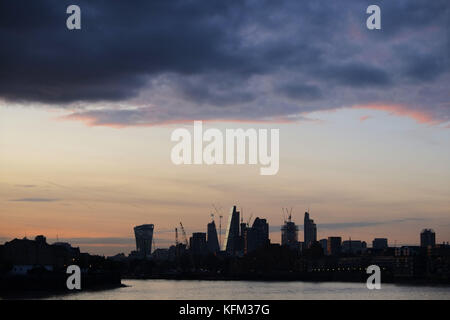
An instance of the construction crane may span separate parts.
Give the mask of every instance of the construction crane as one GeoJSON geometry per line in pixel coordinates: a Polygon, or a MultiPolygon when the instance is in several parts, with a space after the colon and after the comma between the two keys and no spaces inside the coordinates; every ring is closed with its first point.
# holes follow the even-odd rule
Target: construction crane
{"type": "Polygon", "coordinates": [[[214,205],[216,204],[212,204],[212,205],[214,209],[217,214],[221,214],[220,213],[219,209],[214,205]]]}
{"type": "Polygon", "coordinates": [[[249,219],[247,221],[247,226],[250,226],[250,222],[253,215],[253,213],[251,213],[249,219]]]}
{"type": "Polygon", "coordinates": [[[218,214],[219,216],[219,247],[222,248],[222,240],[221,223],[223,216],[217,207],[213,204],[212,205],[217,215],[218,214]]]}
{"type": "Polygon", "coordinates": [[[221,214],[219,217],[219,245],[221,249],[222,247],[222,243],[221,236],[222,238],[221,226],[221,222],[223,217],[221,214]]]}
{"type": "MultiPolygon", "coordinates": [[[[153,248],[153,252],[157,249],[157,245],[156,244],[155,239],[156,238],[152,237],[153,248]]],[[[151,252],[150,253],[151,255],[151,252]]]]}
{"type": "Polygon", "coordinates": [[[179,247],[178,234],[178,230],[175,226],[175,239],[176,243],[175,252],[176,259],[180,258],[179,257],[179,247]]]}
{"type": "Polygon", "coordinates": [[[290,210],[287,209],[289,208],[282,208],[283,215],[284,221],[285,222],[291,222],[292,216],[292,211],[293,209],[292,206],[290,210]]]}
{"type": "MultiPolygon", "coordinates": [[[[183,237],[186,246],[186,250],[188,247],[188,242],[186,233],[184,228],[180,220],[180,225],[183,237]]],[[[195,263],[192,250],[189,250],[189,255],[193,269],[195,270],[195,263]]]]}
{"type": "Polygon", "coordinates": [[[186,248],[188,248],[188,242],[186,233],[184,228],[181,222],[180,221],[180,225],[183,237],[184,243],[185,241],[186,248]]]}

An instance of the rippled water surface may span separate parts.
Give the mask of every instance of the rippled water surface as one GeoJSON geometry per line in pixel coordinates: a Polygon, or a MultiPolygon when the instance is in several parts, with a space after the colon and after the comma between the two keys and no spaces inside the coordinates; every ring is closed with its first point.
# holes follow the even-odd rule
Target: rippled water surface
{"type": "Polygon", "coordinates": [[[164,280],[122,280],[125,287],[109,290],[90,292],[84,292],[50,297],[50,299],[142,299],[196,299],[200,300],[221,299],[248,299],[252,300],[267,299],[443,299],[450,300],[450,287],[414,286],[383,284],[381,290],[368,290],[364,283],[323,282],[319,283],[309,282],[267,282],[245,281],[186,281],[164,280]]]}

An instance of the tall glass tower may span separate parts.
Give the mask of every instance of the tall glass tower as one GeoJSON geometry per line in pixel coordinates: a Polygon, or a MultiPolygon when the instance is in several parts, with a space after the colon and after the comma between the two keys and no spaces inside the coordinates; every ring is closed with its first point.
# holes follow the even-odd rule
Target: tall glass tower
{"type": "Polygon", "coordinates": [[[208,223],[207,228],[207,243],[208,251],[212,253],[216,253],[220,250],[219,245],[216,227],[214,220],[213,222],[208,223]]]}
{"type": "Polygon", "coordinates": [[[292,220],[291,215],[289,215],[288,220],[284,222],[284,224],[281,229],[282,233],[282,237],[281,240],[282,245],[287,246],[292,248],[296,248],[298,245],[298,228],[292,220]]]}
{"type": "Polygon", "coordinates": [[[427,246],[435,247],[435,242],[436,244],[435,237],[435,232],[431,229],[423,229],[420,235],[420,241],[421,247],[429,247],[427,246]]]}
{"type": "Polygon", "coordinates": [[[313,220],[309,218],[309,213],[305,211],[304,222],[304,244],[305,248],[308,248],[312,243],[317,241],[317,229],[316,225],[313,220]]]}
{"type": "Polygon", "coordinates": [[[225,237],[224,249],[228,254],[235,255],[239,248],[240,239],[239,232],[239,222],[240,212],[236,210],[236,206],[233,206],[230,213],[228,224],[225,237]]]}

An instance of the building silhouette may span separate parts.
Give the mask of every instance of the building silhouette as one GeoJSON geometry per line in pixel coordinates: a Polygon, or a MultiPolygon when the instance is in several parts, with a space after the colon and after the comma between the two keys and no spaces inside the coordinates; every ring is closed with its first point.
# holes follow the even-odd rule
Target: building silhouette
{"type": "Polygon", "coordinates": [[[243,222],[243,214],[241,214],[240,232],[239,243],[237,250],[239,254],[243,254],[245,251],[245,237],[246,231],[249,227],[247,223],[243,222]]]}
{"type": "Polygon", "coordinates": [[[357,240],[353,240],[349,239],[351,240],[346,240],[342,242],[341,247],[341,252],[343,253],[356,254],[360,254],[366,251],[367,247],[367,243],[365,241],[357,240]]]}
{"type": "Polygon", "coordinates": [[[290,216],[289,214],[288,220],[284,222],[284,224],[281,229],[282,233],[281,238],[281,243],[283,246],[287,246],[290,248],[296,249],[299,247],[298,238],[298,228],[292,220],[291,214],[290,216]]]}
{"type": "Polygon", "coordinates": [[[152,224],[145,224],[138,226],[134,227],[134,230],[136,242],[136,249],[138,256],[145,257],[149,257],[151,256],[152,248],[153,237],[154,225],[152,224]]]}
{"type": "Polygon", "coordinates": [[[258,217],[254,220],[252,228],[246,228],[244,232],[244,251],[246,254],[261,248],[267,247],[269,244],[269,225],[266,219],[262,219],[258,217]]]}
{"type": "Polygon", "coordinates": [[[304,247],[307,248],[313,243],[317,241],[317,229],[316,225],[313,220],[309,218],[309,213],[305,211],[304,222],[304,247]]]}
{"type": "Polygon", "coordinates": [[[388,248],[388,239],[386,238],[375,238],[372,242],[372,247],[373,249],[377,249],[379,250],[388,248]]]}
{"type": "Polygon", "coordinates": [[[208,250],[206,238],[206,233],[198,232],[192,234],[192,237],[190,237],[189,246],[190,249],[193,255],[204,255],[208,253],[208,250]]]}
{"type": "Polygon", "coordinates": [[[436,242],[435,237],[435,232],[431,229],[423,229],[420,235],[420,246],[423,247],[427,247],[432,246],[430,247],[435,247],[436,242]]]}
{"type": "Polygon", "coordinates": [[[211,222],[207,224],[207,245],[208,251],[212,253],[216,253],[220,251],[219,243],[218,238],[216,226],[214,221],[211,222]]]}
{"type": "Polygon", "coordinates": [[[341,252],[341,241],[342,241],[341,237],[328,237],[327,244],[327,254],[332,256],[339,255],[341,252]]]}
{"type": "Polygon", "coordinates": [[[224,251],[231,255],[235,255],[239,252],[241,239],[239,232],[240,226],[239,222],[240,212],[236,210],[236,206],[233,206],[231,210],[226,231],[224,247],[224,251]]]}
{"type": "Polygon", "coordinates": [[[2,261],[7,261],[12,267],[11,273],[16,274],[25,274],[32,269],[37,267],[41,267],[49,271],[56,269],[62,268],[73,262],[75,258],[78,259],[84,254],[81,254],[79,248],[75,248],[67,243],[62,243],[48,244],[45,236],[40,235],[31,240],[26,238],[20,239],[14,239],[0,246],[0,266],[2,261]]]}
{"type": "Polygon", "coordinates": [[[323,253],[326,254],[327,254],[327,244],[328,240],[326,239],[321,239],[320,241],[319,239],[319,244],[320,244],[323,250],[323,253]]]}

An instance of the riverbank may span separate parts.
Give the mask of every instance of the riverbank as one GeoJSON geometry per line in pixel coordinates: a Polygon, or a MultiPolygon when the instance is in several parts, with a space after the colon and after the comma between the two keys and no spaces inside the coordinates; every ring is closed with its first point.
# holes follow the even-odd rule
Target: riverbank
{"type": "Polygon", "coordinates": [[[51,297],[58,297],[75,295],[81,293],[91,293],[93,294],[125,287],[128,287],[124,283],[119,285],[106,285],[98,286],[80,290],[64,290],[50,291],[46,290],[28,291],[30,290],[22,291],[0,292],[0,299],[9,300],[28,300],[43,299],[47,299],[51,297]]]}
{"type": "Polygon", "coordinates": [[[66,284],[67,274],[61,273],[48,273],[36,275],[26,275],[4,276],[0,277],[0,298],[7,299],[26,299],[41,298],[54,295],[61,295],[74,293],[82,291],[93,291],[114,289],[123,286],[120,274],[113,272],[107,272],[103,273],[81,274],[81,290],[69,290],[66,284]]]}

